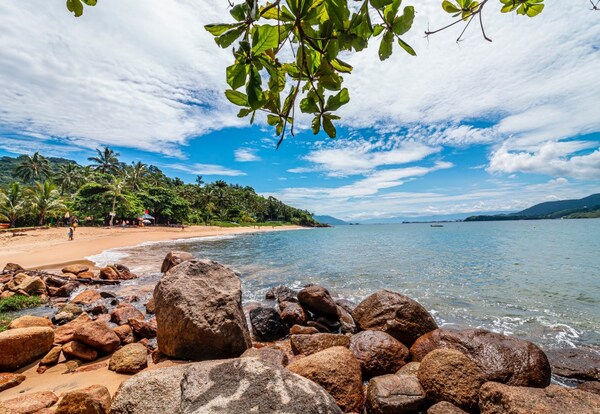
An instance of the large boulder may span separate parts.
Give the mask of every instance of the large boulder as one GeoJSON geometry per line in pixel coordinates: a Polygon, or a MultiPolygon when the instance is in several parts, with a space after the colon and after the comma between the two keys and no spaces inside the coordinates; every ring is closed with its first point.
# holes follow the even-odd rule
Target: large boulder
{"type": "Polygon", "coordinates": [[[78,341],[90,346],[100,351],[105,354],[109,354],[116,350],[120,346],[120,342],[119,338],[106,322],[99,321],[94,321],[83,324],[76,328],[73,338],[78,341]]]}
{"type": "Polygon", "coordinates": [[[354,356],[346,347],[337,347],[329,348],[293,362],[288,365],[287,369],[306,378],[307,378],[323,387],[335,400],[340,408],[345,412],[362,412],[364,405],[364,398],[361,369],[360,364],[354,356]]]}
{"type": "Polygon", "coordinates": [[[25,375],[13,373],[0,373],[0,392],[13,387],[17,386],[27,379],[25,375]]]}
{"type": "Polygon", "coordinates": [[[14,371],[44,356],[52,347],[54,340],[54,331],[48,327],[32,327],[28,328],[11,329],[0,333],[0,371],[14,371]]]}
{"type": "Polygon", "coordinates": [[[45,327],[54,328],[53,324],[48,318],[32,316],[30,315],[25,315],[11,321],[8,326],[8,329],[13,329],[35,327],[45,327]]]}
{"type": "Polygon", "coordinates": [[[360,361],[364,379],[387,374],[392,374],[399,370],[406,362],[409,352],[407,348],[400,342],[387,333],[380,331],[369,331],[360,332],[350,338],[349,349],[356,357],[360,361]]]}
{"type": "Polygon", "coordinates": [[[184,262],[170,270],[158,283],[154,292],[156,312],[158,346],[162,353],[170,357],[188,360],[201,360],[239,356],[251,346],[250,334],[241,304],[241,282],[233,271],[216,262],[208,260],[195,260],[184,262]]]}
{"type": "Polygon", "coordinates": [[[100,385],[93,385],[87,388],[70,391],[64,394],[57,407],[55,414],[109,414],[111,405],[111,397],[107,387],[100,385]]]}
{"type": "Polygon", "coordinates": [[[482,414],[556,414],[560,413],[571,414],[600,414],[600,395],[595,394],[575,389],[570,389],[552,384],[546,388],[516,387],[493,382],[487,382],[480,388],[479,405],[482,414]]]}
{"type": "Polygon", "coordinates": [[[553,374],[568,378],[572,378],[580,380],[593,380],[600,381],[600,354],[584,349],[570,348],[568,349],[556,349],[547,351],[546,354],[549,360],[553,374]]]}
{"type": "Polygon", "coordinates": [[[374,330],[386,332],[404,344],[409,347],[421,336],[438,328],[436,322],[426,309],[417,302],[402,294],[386,290],[380,290],[371,295],[361,302],[354,310],[352,314],[359,330],[374,330]]]}
{"type": "Polygon", "coordinates": [[[201,413],[206,414],[235,413],[338,414],[343,414],[332,397],[316,384],[275,365],[253,358],[243,358],[218,361],[209,361],[145,371],[130,378],[122,384],[114,397],[111,410],[111,414],[176,414],[201,413]]]}
{"type": "Polygon", "coordinates": [[[476,411],[478,400],[479,389],[485,382],[484,374],[479,367],[461,352],[451,349],[439,349],[431,352],[421,362],[417,376],[419,381],[426,393],[428,400],[434,403],[442,401],[447,401],[469,412],[476,411]]]}
{"type": "Polygon", "coordinates": [[[312,285],[301,290],[298,294],[298,301],[306,308],[315,314],[328,316],[338,318],[337,305],[326,288],[316,285],[312,285]]]}
{"type": "Polygon", "coordinates": [[[87,313],[81,313],[78,317],[65,324],[58,327],[55,331],[55,337],[54,342],[57,344],[63,344],[72,341],[74,338],[75,331],[82,325],[87,323],[91,321],[91,319],[87,313]]]}
{"type": "Polygon", "coordinates": [[[410,349],[413,360],[420,361],[432,350],[443,348],[457,350],[466,355],[482,369],[485,375],[486,381],[494,381],[517,386],[545,387],[550,384],[551,372],[547,357],[541,349],[533,343],[480,329],[453,330],[443,329],[438,329],[418,339],[410,349]]]}
{"type": "Polygon", "coordinates": [[[53,393],[48,391],[36,392],[5,400],[0,402],[0,414],[32,414],[42,412],[43,409],[53,406],[58,401],[58,397],[53,393]]]}
{"type": "Polygon", "coordinates": [[[296,355],[298,354],[309,355],[319,352],[328,348],[339,346],[348,347],[350,343],[350,338],[344,335],[324,333],[317,333],[313,334],[306,334],[292,335],[290,338],[292,352],[296,355]]]}
{"type": "Polygon", "coordinates": [[[392,375],[394,374],[375,377],[370,380],[368,384],[366,407],[369,414],[412,414],[420,411],[425,404],[425,393],[418,380],[415,375],[392,375]]]}
{"type": "Polygon", "coordinates": [[[161,266],[161,272],[164,273],[168,272],[171,269],[181,263],[188,261],[195,260],[195,257],[191,253],[179,251],[170,251],[165,257],[161,266]]]}
{"type": "Polygon", "coordinates": [[[148,351],[146,347],[139,343],[133,343],[124,346],[112,354],[109,364],[109,369],[118,373],[129,374],[134,374],[142,370],[147,367],[148,351]]]}
{"type": "Polygon", "coordinates": [[[274,308],[262,307],[254,308],[249,313],[252,331],[258,340],[265,341],[274,341],[283,338],[286,334],[286,332],[283,321],[278,313],[274,308]]]}

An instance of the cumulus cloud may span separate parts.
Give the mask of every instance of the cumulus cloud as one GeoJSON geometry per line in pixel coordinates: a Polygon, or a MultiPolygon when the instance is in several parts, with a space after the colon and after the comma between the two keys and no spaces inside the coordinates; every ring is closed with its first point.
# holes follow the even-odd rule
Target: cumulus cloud
{"type": "Polygon", "coordinates": [[[255,150],[248,148],[240,148],[234,151],[235,160],[239,162],[250,162],[259,161],[262,159],[256,154],[256,150],[255,150]]]}

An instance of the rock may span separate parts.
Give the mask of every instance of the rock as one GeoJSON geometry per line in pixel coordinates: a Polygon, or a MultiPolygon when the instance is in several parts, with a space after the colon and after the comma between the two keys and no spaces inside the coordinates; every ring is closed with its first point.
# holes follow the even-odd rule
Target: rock
{"type": "Polygon", "coordinates": [[[559,413],[586,414],[596,414],[600,412],[600,396],[595,394],[575,389],[570,389],[555,385],[551,385],[543,389],[537,388],[510,386],[494,382],[487,382],[480,388],[479,406],[482,414],[555,414],[559,413]]]}
{"type": "Polygon", "coordinates": [[[65,303],[67,304],[60,305],[60,310],[63,312],[68,312],[78,316],[83,313],[83,312],[82,308],[72,303],[65,303]]]}
{"type": "Polygon", "coordinates": [[[466,356],[457,350],[449,349],[438,349],[428,353],[421,362],[417,376],[429,400],[434,403],[442,401],[447,401],[469,412],[476,410],[479,390],[485,381],[485,376],[479,367],[466,356]]]}
{"type": "Polygon", "coordinates": [[[55,414],[109,414],[111,405],[111,397],[107,387],[100,385],[92,385],[92,386],[82,389],[67,392],[62,398],[57,407],[55,414]]]}
{"type": "Polygon", "coordinates": [[[37,413],[41,410],[49,407],[55,404],[58,400],[57,396],[53,393],[48,391],[43,392],[37,392],[21,396],[0,402],[0,413],[5,414],[16,414],[20,413],[25,414],[30,414],[37,413]]]}
{"type": "Polygon", "coordinates": [[[79,264],[71,264],[73,265],[64,266],[66,267],[62,268],[62,273],[71,273],[77,275],[81,273],[89,271],[89,267],[85,265],[79,264]]]}
{"type": "Polygon", "coordinates": [[[434,405],[428,409],[427,414],[468,414],[468,413],[452,404],[446,401],[442,401],[434,405]]]}
{"type": "Polygon", "coordinates": [[[7,263],[3,269],[3,272],[9,272],[11,273],[18,272],[26,270],[19,265],[14,263],[7,263]]]}
{"type": "Polygon", "coordinates": [[[301,335],[292,335],[290,338],[291,347],[294,354],[310,355],[332,347],[348,347],[350,343],[350,339],[348,336],[335,334],[321,333],[315,333],[317,334],[301,335]]]}
{"type": "Polygon", "coordinates": [[[339,318],[328,317],[322,316],[317,316],[315,320],[316,322],[321,324],[326,327],[331,332],[336,332],[340,330],[341,325],[339,319],[339,318]]]}
{"type": "Polygon", "coordinates": [[[12,373],[0,373],[0,392],[13,387],[20,385],[26,379],[25,375],[12,373]]]}
{"type": "Polygon", "coordinates": [[[334,318],[338,318],[337,305],[326,288],[316,285],[312,285],[301,290],[298,294],[298,301],[311,312],[321,315],[330,316],[334,318]]]}
{"type": "Polygon", "coordinates": [[[295,325],[304,325],[308,318],[306,313],[300,304],[296,302],[283,301],[279,303],[280,314],[281,318],[288,327],[295,325]]]}
{"type": "Polygon", "coordinates": [[[11,321],[8,326],[8,329],[14,329],[34,327],[44,327],[55,328],[51,322],[48,318],[42,317],[38,317],[29,315],[25,315],[11,321]]]}
{"type": "Polygon", "coordinates": [[[97,302],[92,304],[85,307],[86,312],[95,316],[106,314],[108,311],[107,307],[102,303],[101,302],[97,302]]]}
{"type": "Polygon", "coordinates": [[[72,341],[62,346],[62,351],[66,359],[75,359],[88,362],[93,361],[98,358],[98,354],[96,350],[80,342],[76,341],[72,341]]]}
{"type": "Polygon", "coordinates": [[[77,277],[83,279],[95,279],[96,277],[96,275],[91,271],[86,271],[78,274],[77,277]]]}
{"type": "Polygon", "coordinates": [[[115,352],[110,359],[109,370],[124,374],[134,374],[142,370],[147,367],[148,351],[146,347],[138,343],[132,343],[125,346],[115,352]]]}
{"type": "Polygon", "coordinates": [[[120,264],[116,264],[112,267],[114,267],[118,274],[119,281],[120,280],[129,280],[138,278],[137,274],[133,274],[127,266],[120,264]]]}
{"type": "Polygon", "coordinates": [[[414,362],[414,361],[408,363],[401,368],[396,372],[396,375],[417,375],[420,366],[420,362],[414,362]]]}
{"type": "Polygon", "coordinates": [[[359,330],[376,330],[386,332],[404,344],[409,347],[421,336],[437,328],[437,324],[427,310],[417,302],[404,295],[386,290],[380,290],[369,296],[356,307],[352,314],[359,330]]]}
{"type": "Polygon", "coordinates": [[[274,341],[280,339],[286,335],[286,331],[284,327],[284,323],[279,314],[275,309],[271,308],[260,307],[250,311],[250,320],[252,328],[252,331],[258,340],[265,341],[274,341]]]}
{"type": "Polygon", "coordinates": [[[293,325],[290,329],[289,333],[291,334],[289,335],[305,334],[309,334],[307,335],[314,334],[319,333],[319,332],[316,328],[312,327],[303,326],[297,325],[293,325]]]}
{"type": "Polygon", "coordinates": [[[52,347],[54,339],[54,332],[51,328],[45,327],[31,327],[27,328],[11,329],[4,332],[0,332],[0,371],[13,371],[34,361],[46,354],[52,347]]]}
{"type": "Polygon", "coordinates": [[[530,342],[495,333],[480,329],[453,330],[439,329],[420,338],[410,349],[413,361],[419,361],[432,350],[442,348],[455,349],[466,355],[480,367],[485,375],[486,381],[494,381],[517,386],[523,386],[544,387],[550,384],[551,372],[547,357],[541,349],[530,342]]]}
{"type": "Polygon", "coordinates": [[[111,322],[121,325],[128,323],[128,319],[135,319],[144,320],[144,315],[132,305],[127,303],[120,303],[111,313],[111,322]]]}
{"type": "Polygon", "coordinates": [[[24,273],[18,273],[13,277],[6,284],[6,288],[7,288],[12,291],[14,291],[18,290],[18,286],[23,282],[29,278],[31,277],[24,273]]]}
{"type": "Polygon", "coordinates": [[[556,349],[547,351],[546,354],[550,363],[553,374],[568,378],[572,378],[582,380],[600,380],[600,354],[595,352],[583,349],[570,348],[568,349],[556,349]]]}
{"type": "Polygon", "coordinates": [[[60,357],[62,350],[62,346],[55,346],[40,360],[40,365],[45,366],[52,366],[57,364],[60,358],[60,357]]]}
{"type": "Polygon", "coordinates": [[[367,379],[377,376],[396,373],[405,363],[410,351],[400,342],[387,333],[380,331],[362,331],[350,338],[349,349],[360,362],[364,378],[367,379]]]}
{"type": "Polygon", "coordinates": [[[0,294],[0,300],[8,299],[9,298],[15,295],[15,293],[11,291],[7,290],[6,290],[0,294]]]}
{"type": "Polygon", "coordinates": [[[113,328],[113,332],[118,336],[122,344],[129,344],[135,342],[135,338],[134,336],[130,325],[123,325],[113,328]]]}
{"type": "Polygon", "coordinates": [[[21,291],[25,292],[29,295],[43,295],[47,293],[46,285],[43,280],[39,277],[34,277],[28,276],[22,280],[22,281],[15,289],[17,292],[21,291]]]}
{"type": "Polygon", "coordinates": [[[317,329],[319,332],[324,333],[331,333],[330,329],[322,324],[318,322],[314,321],[307,321],[306,325],[309,327],[313,327],[317,329]]]}
{"type": "Polygon", "coordinates": [[[146,303],[145,307],[146,309],[146,313],[150,314],[154,314],[155,312],[155,303],[154,298],[152,298],[146,303]]]}
{"type": "Polygon", "coordinates": [[[342,308],[351,315],[357,305],[353,302],[349,300],[345,299],[339,299],[335,301],[337,306],[342,308]]]}
{"type": "Polygon", "coordinates": [[[368,382],[366,405],[368,414],[395,414],[414,413],[419,412],[425,404],[425,393],[415,375],[404,375],[400,376],[392,374],[374,377],[368,382]]]}
{"type": "Polygon", "coordinates": [[[51,296],[62,297],[70,297],[71,294],[79,287],[79,283],[77,282],[69,282],[56,289],[51,296]]]}
{"type": "Polygon", "coordinates": [[[286,354],[281,350],[269,347],[265,347],[261,348],[251,348],[245,351],[241,356],[241,358],[258,358],[262,360],[279,366],[284,367],[288,364],[288,359],[286,354]]]}
{"type": "Polygon", "coordinates": [[[231,413],[342,414],[332,397],[316,384],[277,366],[262,361],[255,358],[242,358],[219,361],[210,361],[145,371],[134,376],[123,383],[115,395],[111,410],[111,414],[157,414],[161,413],[178,414],[199,413],[206,414],[231,413]]]}
{"type": "Polygon", "coordinates": [[[336,401],[339,407],[345,412],[362,412],[364,404],[364,399],[362,379],[360,364],[349,350],[344,347],[329,348],[293,362],[288,365],[287,369],[306,378],[307,378],[323,387],[336,401]]]}
{"type": "Polygon", "coordinates": [[[577,388],[579,390],[594,393],[600,395],[600,382],[596,381],[588,381],[578,385],[577,388]]]}
{"type": "Polygon", "coordinates": [[[65,324],[58,327],[55,331],[55,337],[54,342],[57,344],[63,344],[72,341],[74,337],[75,330],[80,326],[91,321],[91,318],[85,313],[83,313],[75,319],[65,324]]]}
{"type": "Polygon", "coordinates": [[[265,297],[267,299],[277,300],[279,303],[284,301],[291,302],[297,302],[298,300],[297,298],[298,292],[285,286],[282,285],[271,288],[266,292],[265,297]]]}
{"type": "Polygon", "coordinates": [[[164,273],[168,272],[171,269],[181,263],[187,261],[195,260],[195,257],[191,254],[187,252],[177,251],[170,251],[165,257],[162,264],[161,268],[161,272],[164,273]]]}
{"type": "Polygon", "coordinates": [[[99,274],[99,278],[105,280],[119,280],[119,274],[115,268],[109,266],[108,267],[104,267],[100,269],[99,274]]]}
{"type": "Polygon", "coordinates": [[[58,313],[52,317],[52,322],[57,325],[63,325],[66,323],[75,319],[75,315],[71,313],[65,312],[60,312],[58,313]]]}
{"type": "Polygon", "coordinates": [[[95,290],[84,290],[75,296],[71,302],[75,304],[89,305],[101,299],[102,298],[99,292],[95,290]]]}
{"type": "Polygon", "coordinates": [[[138,338],[144,338],[151,339],[157,337],[157,330],[156,319],[152,319],[151,321],[147,321],[135,319],[130,319],[129,324],[131,327],[133,334],[138,338]]]}
{"type": "Polygon", "coordinates": [[[340,329],[342,333],[348,333],[353,334],[357,332],[357,327],[355,322],[351,314],[347,310],[342,307],[338,305],[339,323],[340,321],[340,329]]]}
{"type": "Polygon", "coordinates": [[[170,357],[188,360],[196,360],[235,357],[240,355],[251,346],[250,334],[241,304],[241,282],[232,270],[216,262],[207,260],[185,261],[170,270],[158,283],[154,292],[156,311],[158,345],[162,353],[170,357]]]}
{"type": "Polygon", "coordinates": [[[118,348],[120,344],[120,341],[118,337],[106,323],[99,321],[93,321],[81,325],[77,327],[74,333],[73,338],[77,341],[81,342],[98,350],[105,354],[109,354],[118,348]]]}

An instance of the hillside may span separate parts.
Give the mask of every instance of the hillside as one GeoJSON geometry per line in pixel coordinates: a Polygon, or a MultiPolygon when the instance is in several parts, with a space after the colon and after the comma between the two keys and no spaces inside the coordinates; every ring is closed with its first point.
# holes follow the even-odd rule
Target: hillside
{"type": "MultiPolygon", "coordinates": [[[[4,156],[0,158],[0,186],[4,186],[15,180],[14,174],[14,170],[23,156],[13,158],[13,157],[4,156]]],[[[75,163],[75,161],[70,160],[63,158],[52,157],[48,157],[53,174],[57,174],[61,166],[67,164],[71,163],[75,163]]]]}
{"type": "Polygon", "coordinates": [[[320,223],[324,224],[333,225],[348,225],[349,223],[331,216],[325,215],[316,215],[315,214],[314,219],[320,223]]]}

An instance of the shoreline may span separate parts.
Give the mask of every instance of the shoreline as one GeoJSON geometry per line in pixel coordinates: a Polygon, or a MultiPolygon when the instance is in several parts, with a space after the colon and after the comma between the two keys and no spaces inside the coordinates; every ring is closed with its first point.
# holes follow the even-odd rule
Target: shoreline
{"type": "Polygon", "coordinates": [[[68,264],[85,264],[94,268],[96,264],[85,258],[113,249],[133,247],[146,242],[164,242],[206,237],[304,229],[300,226],[290,225],[286,226],[253,228],[245,227],[191,226],[184,229],[178,228],[149,227],[139,228],[125,228],[115,227],[111,228],[83,227],[77,228],[74,241],[68,241],[66,237],[66,228],[62,227],[28,231],[16,236],[4,234],[0,237],[0,269],[8,263],[17,263],[27,269],[38,269],[43,270],[56,269],[68,264]]]}

